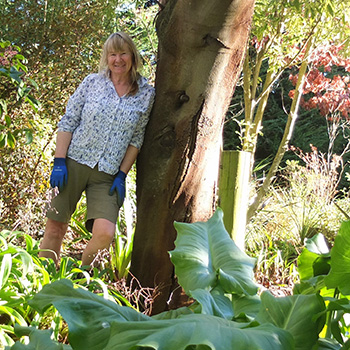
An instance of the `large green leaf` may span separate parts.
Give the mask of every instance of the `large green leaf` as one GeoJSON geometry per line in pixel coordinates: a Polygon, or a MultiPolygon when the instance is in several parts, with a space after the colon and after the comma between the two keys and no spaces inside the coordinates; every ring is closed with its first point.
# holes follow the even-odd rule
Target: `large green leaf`
{"type": "Polygon", "coordinates": [[[134,349],[140,346],[146,346],[154,349],[179,350],[185,349],[191,345],[198,345],[203,348],[219,350],[236,349],[241,350],[245,349],[255,350],[292,350],[293,339],[289,333],[270,324],[265,324],[250,328],[248,323],[238,323],[210,315],[194,314],[185,308],[181,309],[170,315],[165,314],[161,317],[152,318],[141,314],[128,307],[123,307],[92,293],[80,288],[74,288],[72,283],[67,280],[60,280],[44,287],[30,302],[33,307],[42,312],[52,305],[56,307],[68,324],[70,332],[69,338],[71,346],[76,350],[87,350],[116,349],[121,350],[134,349]]]}
{"type": "Polygon", "coordinates": [[[232,302],[224,293],[221,288],[218,287],[210,292],[206,290],[200,289],[191,292],[190,296],[196,300],[201,306],[201,313],[204,314],[216,316],[226,319],[233,319],[234,315],[233,307],[232,302]]]}
{"type": "Polygon", "coordinates": [[[226,350],[293,350],[293,339],[289,333],[270,324],[267,324],[252,328],[244,328],[245,324],[238,323],[213,316],[198,314],[180,316],[178,319],[171,320],[142,322],[116,322],[112,323],[111,336],[108,344],[104,350],[121,350],[138,349],[144,347],[159,350],[181,350],[198,348],[199,349],[226,350]]]}
{"type": "Polygon", "coordinates": [[[325,280],[325,282],[328,288],[338,288],[343,295],[350,295],[350,221],[343,222],[335,239],[334,245],[331,251],[331,269],[328,275],[325,280]]]}
{"type": "Polygon", "coordinates": [[[149,320],[150,318],[129,307],[121,306],[100,296],[94,294],[81,288],[74,288],[72,282],[68,280],[59,280],[43,287],[43,289],[29,302],[31,306],[40,312],[44,312],[51,304],[56,307],[68,324],[69,328],[69,337],[70,343],[74,349],[95,350],[100,350],[107,344],[110,333],[110,323],[117,320],[124,321],[132,321],[149,320]]]}
{"type": "Polygon", "coordinates": [[[180,315],[193,314],[193,311],[187,307],[179,307],[181,308],[166,311],[153,316],[152,317],[153,320],[166,320],[178,318],[180,315]]]}
{"type": "Polygon", "coordinates": [[[326,256],[330,256],[330,250],[327,244],[325,237],[320,233],[319,233],[314,236],[310,238],[306,239],[305,246],[309,251],[318,255],[326,256]]]}
{"type": "Polygon", "coordinates": [[[318,234],[313,237],[306,240],[305,248],[299,256],[298,259],[298,271],[300,275],[301,280],[305,280],[310,279],[315,276],[323,275],[327,275],[330,269],[330,252],[324,237],[322,234],[318,234]]]}
{"type": "Polygon", "coordinates": [[[214,215],[206,222],[199,222],[190,224],[176,222],[175,225],[178,235],[175,242],[176,248],[170,252],[171,259],[175,267],[175,272],[181,285],[187,293],[199,289],[210,290],[217,285],[221,285],[226,293],[230,293],[252,295],[256,294],[257,286],[253,281],[254,277],[253,269],[255,265],[255,260],[249,257],[237,247],[233,241],[229,236],[223,224],[223,213],[221,209],[217,209],[214,215]]]}
{"type": "Polygon", "coordinates": [[[232,300],[235,317],[240,317],[241,315],[245,315],[245,316],[250,318],[251,319],[255,319],[259,311],[261,306],[261,302],[260,297],[256,295],[254,296],[248,296],[242,295],[240,296],[236,295],[232,295],[232,300]]]}
{"type": "Polygon", "coordinates": [[[295,284],[294,288],[293,289],[293,294],[312,294],[321,293],[322,296],[327,296],[327,294],[333,295],[332,290],[327,289],[325,286],[325,277],[327,276],[317,276],[306,280],[302,280],[299,284],[295,284]]]}
{"type": "Polygon", "coordinates": [[[263,323],[267,322],[290,332],[293,336],[296,350],[311,350],[317,341],[319,332],[322,330],[325,321],[323,316],[325,309],[325,305],[323,299],[317,295],[299,295],[276,298],[268,292],[263,292],[261,298],[262,306],[257,318],[258,322],[263,323]]]}
{"type": "Polygon", "coordinates": [[[16,335],[20,337],[25,336],[29,336],[30,343],[26,345],[19,342],[17,342],[9,349],[14,350],[66,350],[73,349],[68,345],[64,345],[56,342],[51,339],[52,330],[38,330],[32,327],[23,327],[16,325],[15,330],[16,335]]]}

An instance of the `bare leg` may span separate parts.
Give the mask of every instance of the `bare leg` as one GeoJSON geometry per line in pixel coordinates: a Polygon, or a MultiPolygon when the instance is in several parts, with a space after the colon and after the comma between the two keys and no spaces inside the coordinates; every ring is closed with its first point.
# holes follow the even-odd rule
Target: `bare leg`
{"type": "Polygon", "coordinates": [[[51,219],[47,219],[44,236],[40,246],[41,249],[48,249],[54,252],[48,251],[39,251],[39,257],[52,258],[55,262],[57,266],[60,256],[61,247],[63,239],[68,227],[68,224],[57,221],[51,219]]]}
{"type": "Polygon", "coordinates": [[[106,219],[99,218],[94,220],[92,231],[92,237],[85,249],[82,256],[82,266],[90,265],[95,257],[99,250],[108,249],[114,237],[115,231],[115,224],[110,221],[106,219]]]}

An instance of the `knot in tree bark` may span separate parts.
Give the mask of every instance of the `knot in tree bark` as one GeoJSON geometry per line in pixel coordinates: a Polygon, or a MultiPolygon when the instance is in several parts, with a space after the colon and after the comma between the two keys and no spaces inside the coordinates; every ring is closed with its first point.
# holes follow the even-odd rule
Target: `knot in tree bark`
{"type": "Polygon", "coordinates": [[[179,95],[179,97],[178,97],[180,102],[183,103],[189,102],[190,98],[185,92],[186,91],[181,91],[179,95]]]}

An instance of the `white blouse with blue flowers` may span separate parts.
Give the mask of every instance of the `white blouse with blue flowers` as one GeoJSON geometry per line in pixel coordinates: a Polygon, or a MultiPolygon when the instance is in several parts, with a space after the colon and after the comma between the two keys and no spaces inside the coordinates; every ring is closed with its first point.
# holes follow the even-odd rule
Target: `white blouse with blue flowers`
{"type": "Polygon", "coordinates": [[[140,148],[143,142],[144,134],[154,100],[155,89],[148,84],[145,78],[141,77],[138,82],[139,90],[135,95],[119,97],[111,80],[105,74],[90,74],[83,81],[68,101],[66,112],[58,124],[58,131],[71,132],[72,138],[67,155],[79,163],[94,168],[98,163],[98,170],[113,175],[117,173],[129,145],[140,148]]]}

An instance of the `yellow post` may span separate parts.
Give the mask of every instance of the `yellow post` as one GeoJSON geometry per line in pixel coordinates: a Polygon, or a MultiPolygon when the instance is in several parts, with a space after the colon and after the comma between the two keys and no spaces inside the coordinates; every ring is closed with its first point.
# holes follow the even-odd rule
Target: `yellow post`
{"type": "Polygon", "coordinates": [[[245,244],[245,238],[247,211],[249,202],[249,183],[251,160],[251,153],[242,151],[223,151],[221,157],[219,184],[219,205],[224,213],[224,224],[226,229],[238,247],[242,250],[244,250],[245,244]]]}

